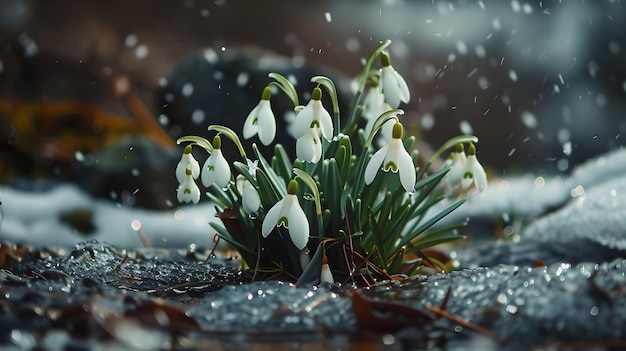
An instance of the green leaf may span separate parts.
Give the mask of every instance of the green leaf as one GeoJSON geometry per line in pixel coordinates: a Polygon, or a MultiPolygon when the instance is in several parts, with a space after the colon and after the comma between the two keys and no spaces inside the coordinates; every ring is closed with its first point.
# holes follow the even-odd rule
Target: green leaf
{"type": "Polygon", "coordinates": [[[276,172],[278,176],[284,179],[291,179],[291,174],[293,167],[289,157],[284,148],[281,144],[276,144],[274,150],[274,156],[272,159],[272,167],[276,172]]]}
{"type": "Polygon", "coordinates": [[[340,129],[339,120],[339,115],[340,115],[338,99],[337,95],[337,91],[333,82],[330,78],[323,76],[315,76],[311,78],[311,82],[316,83],[322,85],[329,94],[331,98],[333,106],[333,114],[335,118],[334,125],[335,123],[334,129],[337,134],[340,129]]]}
{"type": "Polygon", "coordinates": [[[211,143],[206,139],[202,137],[198,136],[183,136],[176,140],[177,144],[182,144],[180,143],[189,142],[193,144],[191,145],[196,145],[201,147],[208,151],[210,153],[214,152],[213,151],[213,147],[211,143]]]}
{"type": "Polygon", "coordinates": [[[219,125],[212,125],[208,127],[209,131],[213,130],[225,136],[233,142],[237,147],[240,153],[240,154],[245,161],[246,157],[247,159],[245,151],[241,142],[237,134],[231,129],[227,127],[219,125]]]}
{"type": "Polygon", "coordinates": [[[284,195],[277,189],[274,186],[266,174],[262,169],[257,169],[257,175],[258,191],[261,201],[263,208],[267,209],[271,208],[274,204],[284,197],[286,193],[285,189],[283,189],[284,195]]]}
{"type": "MultiPolygon", "coordinates": [[[[433,225],[456,209],[463,204],[466,200],[460,200],[445,209],[428,220],[424,223],[419,226],[414,232],[421,233],[425,231],[433,225]]],[[[401,247],[407,244],[413,238],[405,237],[399,245],[401,247]]]]}
{"type": "Polygon", "coordinates": [[[271,78],[274,79],[279,83],[275,83],[278,88],[289,97],[292,102],[294,106],[298,106],[299,102],[297,92],[293,85],[288,79],[281,75],[275,72],[272,72],[267,75],[271,78]]]}
{"type": "Polygon", "coordinates": [[[279,196],[279,199],[281,199],[286,195],[287,191],[287,184],[290,179],[284,179],[278,176],[274,170],[269,164],[259,150],[256,144],[252,144],[253,151],[259,162],[259,166],[257,169],[257,179],[259,170],[263,170],[266,178],[268,182],[274,190],[279,196]]]}
{"type": "Polygon", "coordinates": [[[326,207],[331,210],[331,235],[333,235],[343,227],[343,220],[345,213],[341,205],[341,195],[343,192],[343,187],[340,182],[339,175],[339,171],[336,160],[333,158],[324,161],[325,168],[327,168],[324,194],[326,201],[326,207]]]}

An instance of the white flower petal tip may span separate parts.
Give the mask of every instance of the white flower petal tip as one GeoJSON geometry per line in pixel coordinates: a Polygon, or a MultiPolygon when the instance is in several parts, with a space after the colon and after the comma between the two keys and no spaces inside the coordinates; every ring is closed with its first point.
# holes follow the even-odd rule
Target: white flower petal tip
{"type": "Polygon", "coordinates": [[[260,142],[266,146],[272,143],[276,134],[276,122],[275,117],[271,108],[270,98],[271,94],[271,90],[267,86],[264,90],[262,99],[254,109],[249,114],[244,122],[243,133],[244,138],[248,139],[258,134],[260,142]]]}
{"type": "Polygon", "coordinates": [[[290,238],[297,249],[302,250],[307,246],[309,238],[309,225],[308,220],[298,201],[297,194],[297,182],[293,179],[288,186],[289,191],[287,195],[273,206],[266,214],[262,224],[262,233],[263,237],[267,237],[275,227],[282,226],[289,230],[290,238]]]}
{"type": "Polygon", "coordinates": [[[187,168],[184,180],[179,186],[177,190],[177,198],[180,203],[187,203],[192,202],[196,205],[199,201],[200,197],[200,190],[193,179],[191,169],[187,168]]]}
{"type": "Polygon", "coordinates": [[[389,143],[375,153],[368,163],[365,170],[365,181],[367,185],[371,184],[379,170],[381,169],[385,172],[399,173],[400,181],[404,189],[409,193],[413,192],[416,180],[416,171],[411,157],[407,150],[405,149],[401,139],[402,133],[402,125],[397,121],[393,128],[392,137],[389,143]]]}

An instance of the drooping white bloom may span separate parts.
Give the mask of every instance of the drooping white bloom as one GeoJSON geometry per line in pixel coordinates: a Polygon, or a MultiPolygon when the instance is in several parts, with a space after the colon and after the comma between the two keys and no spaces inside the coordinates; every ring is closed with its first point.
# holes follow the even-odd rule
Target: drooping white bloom
{"type": "Polygon", "coordinates": [[[309,239],[309,224],[306,216],[299,203],[297,195],[298,189],[297,181],[293,180],[289,183],[288,190],[288,194],[282,199],[277,202],[266,214],[262,224],[262,235],[266,238],[274,228],[282,226],[288,229],[290,237],[295,246],[300,250],[304,249],[309,239]]]}
{"type": "Polygon", "coordinates": [[[322,92],[320,88],[316,87],[313,90],[311,99],[307,105],[298,113],[292,127],[292,131],[294,138],[298,139],[306,135],[309,131],[309,129],[317,129],[327,141],[331,141],[333,137],[333,125],[331,117],[328,111],[323,106],[320,100],[322,92]]]}
{"type": "Polygon", "coordinates": [[[323,283],[328,283],[333,284],[334,282],[334,278],[329,266],[328,261],[326,257],[323,257],[322,263],[322,267],[320,277],[320,282],[323,283]]]}
{"type": "Polygon", "coordinates": [[[188,167],[186,170],[184,179],[179,186],[177,190],[177,198],[179,202],[192,202],[196,205],[199,201],[200,197],[200,190],[196,184],[193,178],[192,170],[188,167]]]}
{"type": "Polygon", "coordinates": [[[365,97],[363,102],[363,106],[364,110],[362,115],[368,122],[373,119],[374,121],[382,112],[386,112],[387,110],[380,112],[385,102],[382,92],[377,79],[373,78],[372,83],[365,97]]]}
{"type": "Polygon", "coordinates": [[[310,128],[307,133],[303,136],[297,139],[296,144],[296,154],[297,158],[301,160],[306,162],[317,163],[321,159],[322,153],[322,143],[319,137],[319,128],[310,128]]]}
{"type": "Polygon", "coordinates": [[[214,184],[218,185],[219,187],[224,188],[228,185],[231,177],[231,171],[228,163],[221,152],[221,140],[219,136],[215,136],[213,143],[213,151],[204,164],[201,173],[201,179],[204,186],[209,187],[214,184]]]}
{"type": "Polygon", "coordinates": [[[200,167],[198,162],[191,153],[192,149],[192,145],[187,145],[184,150],[183,154],[176,168],[176,177],[179,184],[183,183],[185,179],[186,169],[189,168],[194,179],[196,179],[200,174],[200,167]]]}
{"type": "Polygon", "coordinates": [[[237,182],[237,187],[242,197],[242,205],[245,211],[248,215],[255,213],[259,210],[261,203],[259,195],[256,189],[252,184],[246,177],[242,175],[238,175],[236,180],[237,182]]]}
{"type": "Polygon", "coordinates": [[[412,158],[404,147],[402,140],[402,125],[397,121],[393,127],[392,138],[389,143],[376,152],[369,161],[365,170],[365,181],[367,185],[371,184],[380,169],[386,172],[392,171],[394,173],[399,173],[400,181],[404,189],[408,192],[413,192],[416,180],[416,173],[412,158]]]}
{"type": "Polygon", "coordinates": [[[381,56],[381,62],[382,66],[381,73],[381,78],[382,92],[386,100],[392,108],[398,108],[401,102],[408,103],[410,99],[410,94],[407,83],[404,79],[393,67],[390,63],[390,59],[388,54],[382,51],[381,56]]]}
{"type": "Polygon", "coordinates": [[[245,139],[249,139],[257,133],[262,144],[266,146],[272,143],[276,134],[276,120],[270,105],[271,90],[269,87],[265,87],[263,91],[262,98],[258,105],[250,112],[245,121],[243,129],[243,135],[245,139]]]}
{"type": "Polygon", "coordinates": [[[486,173],[484,169],[477,159],[476,154],[476,149],[474,145],[470,144],[468,151],[468,155],[465,164],[465,170],[461,184],[464,189],[468,187],[473,183],[474,183],[477,189],[482,192],[486,189],[487,185],[487,178],[486,173]]]}
{"type": "Polygon", "coordinates": [[[465,171],[466,168],[467,158],[465,153],[463,144],[458,144],[451,163],[451,168],[447,175],[449,184],[453,187],[461,186],[465,171]]]}

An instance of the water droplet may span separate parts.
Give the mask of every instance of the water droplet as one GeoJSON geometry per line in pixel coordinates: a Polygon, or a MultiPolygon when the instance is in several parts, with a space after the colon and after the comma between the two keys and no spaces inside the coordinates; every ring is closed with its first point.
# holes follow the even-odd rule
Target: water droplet
{"type": "Polygon", "coordinates": [[[85,160],[84,154],[80,151],[76,151],[75,154],[75,159],[79,162],[84,162],[85,160]]]}
{"type": "Polygon", "coordinates": [[[137,59],[141,60],[147,57],[149,53],[149,48],[144,44],[140,44],[142,45],[137,46],[135,50],[135,55],[137,59]]]}
{"type": "Polygon", "coordinates": [[[527,112],[523,112],[522,117],[522,122],[529,128],[533,128],[537,127],[537,120],[535,116],[531,113],[526,111],[527,112]]]}
{"type": "Polygon", "coordinates": [[[192,112],[191,119],[192,123],[196,124],[197,125],[203,123],[205,119],[205,114],[203,110],[201,109],[197,109],[192,112]]]}
{"type": "Polygon", "coordinates": [[[137,43],[137,36],[134,34],[129,34],[125,39],[125,46],[130,48],[135,46],[137,43]]]}
{"type": "Polygon", "coordinates": [[[187,97],[191,96],[194,90],[194,88],[193,84],[189,83],[187,83],[183,85],[182,90],[182,94],[187,97]]]}
{"type": "Polygon", "coordinates": [[[241,87],[245,86],[248,82],[249,80],[249,76],[247,72],[240,72],[236,80],[238,86],[241,87]]]}
{"type": "Polygon", "coordinates": [[[518,310],[518,307],[516,305],[508,304],[505,309],[508,313],[512,314],[516,314],[518,310]]]}
{"type": "Polygon", "coordinates": [[[456,48],[458,52],[462,55],[465,55],[467,52],[467,48],[466,44],[462,41],[457,41],[456,44],[456,48]]]}
{"type": "Polygon", "coordinates": [[[562,146],[564,155],[569,156],[571,155],[572,151],[572,143],[568,141],[568,142],[563,143],[563,145],[562,146]]]}
{"type": "Polygon", "coordinates": [[[331,23],[332,21],[332,17],[330,13],[331,12],[326,12],[325,14],[325,18],[328,23],[331,23]]]}
{"type": "Polygon", "coordinates": [[[518,81],[518,77],[517,73],[513,70],[509,70],[509,79],[510,77],[511,81],[516,82],[518,81]]]}
{"type": "Polygon", "coordinates": [[[593,316],[597,316],[599,312],[599,308],[597,306],[593,306],[590,311],[590,314],[593,316]]]}
{"type": "Polygon", "coordinates": [[[462,133],[468,135],[474,134],[473,133],[473,129],[470,123],[466,120],[462,120],[459,125],[459,127],[462,133]]]}

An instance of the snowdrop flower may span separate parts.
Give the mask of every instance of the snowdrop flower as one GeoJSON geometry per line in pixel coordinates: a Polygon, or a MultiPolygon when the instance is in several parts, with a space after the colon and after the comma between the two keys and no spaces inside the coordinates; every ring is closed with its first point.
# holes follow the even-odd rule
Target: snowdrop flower
{"type": "Polygon", "coordinates": [[[468,151],[467,159],[465,163],[465,168],[463,176],[461,183],[462,188],[467,189],[473,182],[477,188],[481,193],[486,189],[487,185],[487,178],[486,173],[481,165],[477,159],[476,154],[476,149],[474,145],[470,144],[468,151]]]}
{"type": "Polygon", "coordinates": [[[375,78],[371,78],[371,85],[364,99],[363,106],[364,110],[362,116],[368,121],[376,119],[382,112],[378,112],[384,107],[382,107],[385,102],[384,97],[380,88],[378,80],[375,78]]]}
{"type": "Polygon", "coordinates": [[[297,158],[301,160],[306,162],[317,163],[321,159],[322,151],[322,144],[321,140],[319,136],[319,132],[318,128],[310,128],[305,135],[297,139],[296,144],[296,154],[297,158]]]}
{"type": "Polygon", "coordinates": [[[265,239],[274,228],[282,226],[288,229],[290,237],[295,246],[300,250],[304,249],[309,239],[309,224],[307,218],[298,201],[297,193],[298,191],[298,185],[296,180],[291,180],[288,186],[288,194],[274,205],[266,214],[262,224],[262,234],[265,239]]]}
{"type": "Polygon", "coordinates": [[[455,151],[454,156],[451,162],[451,168],[447,175],[449,184],[453,188],[461,185],[464,175],[466,167],[467,159],[465,153],[463,144],[458,144],[455,151]]]}
{"type": "Polygon", "coordinates": [[[183,154],[176,168],[176,175],[177,181],[181,184],[185,181],[186,169],[189,168],[194,179],[196,179],[200,174],[200,167],[198,162],[191,153],[192,149],[192,145],[187,145],[184,150],[183,154]]]}
{"type": "Polygon", "coordinates": [[[398,108],[401,102],[408,103],[410,99],[410,93],[407,84],[404,79],[393,67],[390,63],[390,59],[388,54],[382,51],[381,56],[381,61],[382,67],[381,72],[382,92],[386,100],[392,108],[398,108]]]}
{"type": "Polygon", "coordinates": [[[333,284],[334,282],[334,278],[330,269],[327,258],[325,255],[322,260],[322,266],[320,278],[321,283],[328,283],[333,284]]]}
{"type": "Polygon", "coordinates": [[[331,117],[328,111],[323,106],[320,100],[321,100],[322,90],[318,87],[313,89],[311,101],[299,112],[292,126],[293,135],[297,140],[303,137],[308,133],[310,129],[317,129],[327,141],[331,141],[333,137],[333,125],[331,117]]]}
{"type": "Polygon", "coordinates": [[[191,169],[187,167],[184,179],[179,186],[177,190],[177,198],[179,202],[192,202],[196,205],[199,201],[200,197],[200,190],[196,184],[193,178],[193,174],[191,169]]]}
{"type": "Polygon", "coordinates": [[[202,169],[201,176],[202,184],[207,188],[214,184],[218,185],[219,187],[224,188],[228,185],[231,177],[231,173],[229,165],[221,151],[221,139],[219,136],[215,136],[213,142],[213,151],[204,164],[202,169]]]}
{"type": "Polygon", "coordinates": [[[404,147],[402,140],[403,126],[397,121],[393,127],[392,138],[387,145],[378,150],[369,161],[365,170],[365,181],[367,185],[371,184],[380,169],[386,172],[392,171],[394,173],[399,173],[400,181],[402,185],[407,192],[413,192],[416,179],[416,173],[412,158],[404,147]]]}
{"type": "Polygon", "coordinates": [[[259,195],[256,189],[244,175],[238,175],[236,180],[237,182],[237,187],[241,195],[242,199],[242,204],[245,212],[249,215],[257,212],[261,204],[259,195]]]}
{"type": "Polygon", "coordinates": [[[275,137],[276,131],[276,124],[275,117],[271,109],[270,99],[271,95],[271,89],[265,86],[261,100],[255,108],[250,112],[245,121],[243,129],[243,135],[245,139],[249,139],[257,133],[262,144],[266,146],[272,143],[275,137]]]}

